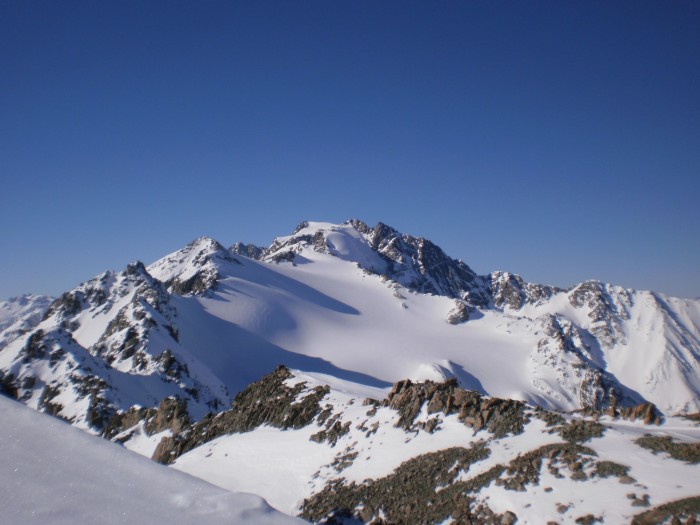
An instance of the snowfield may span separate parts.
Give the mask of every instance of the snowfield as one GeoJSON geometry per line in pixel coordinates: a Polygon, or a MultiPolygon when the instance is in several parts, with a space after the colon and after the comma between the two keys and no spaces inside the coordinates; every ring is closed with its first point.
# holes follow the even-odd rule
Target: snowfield
{"type": "Polygon", "coordinates": [[[115,444],[91,436],[60,421],[38,413],[0,395],[0,413],[3,423],[0,427],[0,503],[3,524],[60,524],[73,525],[77,523],[122,524],[144,523],[155,524],[283,524],[304,523],[273,510],[260,497],[249,494],[235,494],[215,487],[203,481],[167,468],[132,453],[115,444]]]}

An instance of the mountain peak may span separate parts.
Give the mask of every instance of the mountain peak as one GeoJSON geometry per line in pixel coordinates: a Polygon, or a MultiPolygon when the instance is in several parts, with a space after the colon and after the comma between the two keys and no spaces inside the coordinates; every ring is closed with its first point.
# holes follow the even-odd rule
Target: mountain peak
{"type": "Polygon", "coordinates": [[[204,236],[197,238],[181,249],[151,264],[147,269],[152,276],[164,283],[170,292],[180,295],[202,295],[215,286],[219,278],[219,268],[223,265],[239,263],[233,253],[213,238],[204,236]]]}

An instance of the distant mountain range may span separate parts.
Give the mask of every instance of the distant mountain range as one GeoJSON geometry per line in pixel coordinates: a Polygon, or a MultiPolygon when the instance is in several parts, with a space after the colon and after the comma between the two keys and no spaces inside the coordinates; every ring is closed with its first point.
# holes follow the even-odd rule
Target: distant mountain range
{"type": "MultiPolygon", "coordinates": [[[[372,436],[395,430],[412,442],[440,433],[443,444],[460,442],[463,430],[488,432],[489,440],[508,439],[522,453],[560,442],[569,425],[599,425],[598,418],[639,418],[655,425],[700,412],[700,302],[588,281],[567,289],[531,283],[508,271],[480,275],[426,239],[405,235],[382,223],[372,227],[357,219],[340,224],[302,222],[290,236],[278,237],[268,248],[237,243],[229,248],[206,236],[146,267],[138,261],[119,272],[105,272],[58,297],[24,296],[0,304],[0,390],[31,407],[64,419],[78,427],[229,488],[259,493],[284,511],[316,521],[335,519],[404,521],[411,513],[379,507],[369,493],[356,494],[338,476],[344,469],[320,467],[349,461],[363,490],[381,490],[360,475],[385,484],[393,469],[373,466],[372,436]],[[313,472],[298,476],[299,487],[271,489],[258,477],[247,485],[238,474],[227,480],[221,470],[206,468],[210,442],[234,435],[256,435],[262,451],[268,438],[278,444],[269,448],[295,455],[313,446],[313,472]],[[297,448],[289,440],[315,427],[297,448]],[[562,413],[578,410],[582,420],[562,413]],[[499,413],[511,423],[495,423],[499,413]],[[517,444],[520,435],[528,437],[527,445],[517,444]],[[203,433],[212,439],[191,439],[203,433]]],[[[529,515],[523,504],[514,512],[485,501],[487,483],[455,507],[442,504],[437,515],[421,514],[415,523],[438,523],[471,515],[475,523],[506,523],[511,516],[529,515]]],[[[470,455],[447,458],[465,465],[464,473],[442,474],[446,488],[467,482],[480,445],[470,440],[470,455]]],[[[593,469],[605,468],[582,452],[581,443],[598,436],[595,431],[585,439],[569,439],[570,448],[558,453],[593,469]]],[[[410,446],[395,454],[394,467],[444,449],[431,445],[410,446]]],[[[637,424],[616,422],[617,433],[632,444],[637,424]]],[[[683,441],[698,439],[692,423],[681,423],[683,441]]],[[[527,479],[518,483],[527,492],[527,479]]]]}

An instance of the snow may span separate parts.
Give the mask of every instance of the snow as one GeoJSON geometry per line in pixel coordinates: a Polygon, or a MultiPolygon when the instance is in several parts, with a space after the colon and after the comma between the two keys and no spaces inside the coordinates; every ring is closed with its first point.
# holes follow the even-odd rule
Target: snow
{"type": "MultiPolygon", "coordinates": [[[[363,405],[364,398],[384,399],[394,381],[456,379],[462,387],[502,398],[519,399],[552,409],[579,409],[583,361],[606,371],[635,395],[655,403],[666,414],[700,411],[700,302],[590,282],[516,310],[509,307],[477,310],[465,324],[450,325],[445,316],[456,306],[453,298],[416,293],[373,272],[384,272],[388,263],[368,244],[368,238],[349,224],[309,223],[292,236],[276,238],[277,251],[295,250],[295,262],[269,263],[231,255],[217,241],[204,237],[148,266],[149,275],[136,265],[128,272],[102,274],[72,291],[82,298],[78,312],[56,314],[36,325],[44,331],[47,353],[63,350],[59,357],[27,359],[22,355],[31,332],[21,333],[41,319],[50,299],[26,297],[0,304],[0,354],[0,368],[21,384],[32,384],[23,402],[37,409],[45,385],[64,387],[52,401],[63,406],[60,414],[85,430],[89,396],[80,397],[69,378],[92,373],[107,383],[103,394],[119,409],[156,406],[163,397],[194,390],[200,401],[188,400],[188,410],[196,420],[208,410],[207,399],[227,405],[231,396],[283,363],[296,371],[293,381],[332,387],[325,401],[350,429],[334,446],[309,439],[322,428],[314,424],[296,431],[262,427],[251,432],[221,437],[181,456],[170,470],[129,454],[127,450],[84,436],[60,422],[42,418],[0,397],[0,412],[10,424],[0,428],[3,449],[0,503],[12,523],[43,522],[51,511],[52,523],[92,522],[121,523],[128,521],[182,523],[190,521],[284,523],[286,518],[272,511],[261,499],[237,492],[252,492],[266,498],[273,507],[291,515],[297,513],[303,501],[338,476],[357,483],[386,476],[409,458],[455,446],[467,447],[490,436],[474,432],[452,416],[441,415],[438,432],[407,432],[395,426],[399,417],[393,410],[363,405]],[[189,372],[174,379],[160,374],[155,362],[138,369],[132,357],[107,364],[100,345],[119,345],[132,327],[138,334],[150,359],[168,349],[189,372]],[[202,273],[220,278],[216,287],[201,296],[167,295],[156,281],[187,280],[202,273]],[[554,321],[572,332],[573,350],[546,331],[554,321]],[[292,238],[322,233],[327,250],[307,244],[286,245],[292,238]],[[143,300],[143,287],[164,300],[162,310],[143,300]],[[120,312],[129,326],[104,333],[120,312]],[[339,471],[338,460],[350,450],[359,456],[339,471]],[[595,301],[603,301],[616,316],[612,320],[605,318],[595,301]],[[192,474],[224,489],[219,489],[176,471],[192,474]],[[88,301],[99,290],[107,300],[88,301]],[[571,300],[582,289],[586,300],[571,300]]],[[[647,432],[689,442],[700,439],[698,427],[673,417],[659,428],[602,418],[611,429],[590,444],[600,459],[628,464],[637,485],[622,485],[614,478],[582,482],[554,478],[543,468],[541,484],[518,493],[493,485],[480,494],[496,512],[515,511],[521,524],[568,520],[589,513],[605,517],[607,523],[627,522],[636,509],[629,508],[628,492],[652,494],[652,505],[697,494],[697,468],[642,449],[631,441],[647,432]],[[563,515],[556,510],[561,503],[571,508],[563,515]]],[[[522,435],[489,441],[490,457],[473,465],[460,479],[467,479],[540,446],[562,440],[534,418],[522,435]]],[[[128,449],[148,458],[169,430],[149,436],[141,423],[119,434],[128,449]]],[[[493,277],[503,282],[513,276],[504,273],[493,277]]],[[[432,417],[424,406],[419,421],[432,417]]]]}
{"type": "Polygon", "coordinates": [[[116,445],[84,433],[58,420],[35,412],[0,395],[0,416],[4,423],[0,427],[0,486],[0,505],[4,522],[19,525],[34,523],[50,525],[84,523],[121,524],[133,523],[166,524],[216,523],[265,524],[304,523],[273,510],[260,498],[251,494],[231,493],[133,454],[116,445]]]}
{"type": "MultiPolygon", "coordinates": [[[[476,432],[464,425],[456,415],[428,414],[425,403],[416,423],[437,415],[441,420],[435,432],[409,431],[396,427],[399,414],[390,408],[379,407],[374,415],[369,415],[370,406],[342,391],[332,389],[321,404],[331,406],[343,423],[350,422],[349,432],[340,438],[335,446],[311,441],[310,436],[321,429],[315,423],[298,430],[280,430],[263,426],[247,433],[222,436],[183,455],[175,463],[173,467],[230,490],[249,491],[265,497],[273,507],[290,514],[298,513],[303,500],[322,490],[330,479],[344,478],[346,483],[360,483],[388,476],[405,461],[420,455],[455,447],[468,447],[485,440],[491,454],[458,476],[457,481],[466,481],[486,472],[498,465],[505,465],[527,452],[549,444],[563,443],[558,433],[550,433],[545,423],[532,413],[523,433],[496,439],[486,431],[476,432]],[[349,466],[338,471],[337,460],[350,452],[358,454],[349,466]]],[[[649,494],[653,506],[697,494],[698,467],[644,449],[632,442],[647,433],[663,436],[668,435],[679,441],[696,442],[700,439],[700,427],[686,419],[670,418],[659,427],[602,417],[601,422],[607,427],[603,436],[583,444],[594,451],[595,461],[612,461],[630,467],[629,474],[637,481],[624,485],[614,475],[607,478],[593,477],[584,482],[570,479],[567,465],[559,465],[565,475],[556,479],[544,465],[541,469],[539,485],[528,484],[522,493],[492,484],[478,494],[496,512],[514,511],[521,523],[537,525],[550,520],[562,523],[574,523],[576,518],[589,514],[604,517],[606,523],[626,523],[643,508],[633,507],[627,493],[649,494]],[[558,512],[559,505],[569,506],[565,514],[558,512]]],[[[297,372],[292,382],[306,381],[308,389],[315,386],[318,378],[297,372]]],[[[590,476],[594,467],[588,466],[586,471],[590,476]]]]}
{"type": "MultiPolygon", "coordinates": [[[[635,494],[639,497],[649,493],[651,506],[697,495],[699,467],[655,454],[631,442],[649,431],[657,435],[681,435],[692,441],[700,440],[700,428],[675,417],[657,429],[642,424],[601,418],[602,422],[608,427],[603,436],[583,444],[596,452],[596,461],[613,461],[630,467],[629,473],[636,481],[631,484],[620,483],[615,477],[590,479],[584,482],[574,480],[567,476],[555,478],[545,466],[540,470],[540,481],[538,485],[527,485],[524,492],[510,491],[493,484],[480,492],[480,501],[486,501],[493,510],[500,513],[510,510],[516,513],[519,523],[537,525],[551,520],[561,523],[574,523],[576,518],[589,514],[602,517],[605,523],[629,523],[631,517],[645,509],[632,506],[628,494],[635,494]],[[559,504],[569,507],[563,514],[558,511],[559,504]]],[[[529,439],[531,449],[540,445],[536,433],[528,432],[518,437],[522,444],[529,439]]],[[[503,454],[492,447],[495,456],[503,454]]],[[[508,439],[508,445],[512,446],[514,440],[508,439]]],[[[528,450],[526,445],[521,452],[528,450]]]]}

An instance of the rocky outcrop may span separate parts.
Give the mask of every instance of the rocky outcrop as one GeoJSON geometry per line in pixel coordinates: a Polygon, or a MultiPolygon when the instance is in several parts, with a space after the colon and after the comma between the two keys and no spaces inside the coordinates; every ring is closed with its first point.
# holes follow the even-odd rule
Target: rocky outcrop
{"type": "Polygon", "coordinates": [[[631,306],[631,297],[629,291],[622,288],[613,286],[596,281],[587,281],[574,287],[568,292],[569,303],[576,308],[589,307],[590,331],[604,346],[609,348],[619,343],[627,343],[622,322],[629,319],[629,310],[631,306]]]}
{"type": "Polygon", "coordinates": [[[367,238],[370,247],[380,255],[387,263],[386,277],[399,283],[416,292],[447,296],[456,299],[461,299],[473,306],[486,306],[489,302],[489,294],[484,281],[462,261],[450,258],[436,245],[426,239],[403,234],[381,222],[372,228],[360,220],[354,219],[347,222],[367,238]]]}
{"type": "Polygon", "coordinates": [[[172,463],[180,455],[220,436],[233,433],[247,432],[265,424],[282,429],[301,428],[311,423],[321,411],[320,402],[329,391],[328,387],[315,387],[307,390],[305,383],[300,382],[290,386],[285,382],[293,377],[288,368],[280,365],[275,371],[252,384],[236,396],[231,409],[214,415],[209,415],[197,423],[188,426],[175,436],[162,439],[152,458],[161,463],[172,463]]]}
{"type": "Polygon", "coordinates": [[[169,293],[187,296],[191,295],[202,296],[211,290],[215,289],[221,276],[219,271],[221,266],[232,264],[240,264],[232,252],[213,239],[206,237],[202,237],[191,242],[184,248],[148,267],[149,272],[164,284],[169,293]]]}
{"type": "Polygon", "coordinates": [[[449,311],[446,317],[446,321],[450,324],[454,325],[461,324],[469,320],[470,314],[472,310],[464,301],[458,300],[454,300],[454,304],[453,308],[449,311]]]}
{"type": "Polygon", "coordinates": [[[553,397],[563,403],[571,404],[576,408],[600,411],[612,406],[633,406],[639,403],[642,399],[619,383],[614,376],[600,366],[591,347],[590,335],[569,320],[560,315],[546,314],[536,319],[533,328],[534,334],[540,337],[536,347],[531,353],[528,359],[532,384],[546,395],[553,397]]]}
{"type": "MultiPolygon", "coordinates": [[[[389,395],[381,404],[399,411],[400,417],[397,425],[407,430],[411,429],[424,404],[427,403],[427,414],[458,414],[461,422],[477,431],[485,429],[498,437],[522,433],[524,426],[528,419],[525,413],[525,404],[519,401],[485,397],[477,392],[464,390],[458,387],[455,378],[442,383],[429,381],[422,383],[413,383],[409,380],[400,381],[394,385],[389,395]]],[[[420,424],[421,428],[430,430],[436,427],[438,420],[434,419],[420,424]]]]}
{"type": "MultiPolygon", "coordinates": [[[[121,433],[143,422],[146,435],[150,435],[169,430],[174,434],[181,432],[188,427],[191,423],[187,408],[187,403],[183,400],[176,397],[169,397],[162,400],[157,408],[132,407],[127,411],[120,411],[114,414],[102,432],[102,436],[111,440],[121,433]]],[[[120,441],[127,439],[131,436],[124,436],[120,441]]]]}
{"type": "Polygon", "coordinates": [[[607,415],[614,417],[620,417],[631,421],[642,420],[645,424],[650,425],[652,424],[657,425],[661,424],[663,420],[663,416],[653,403],[645,402],[634,406],[622,407],[618,407],[615,405],[611,406],[606,412],[607,415]]]}
{"type": "Polygon", "coordinates": [[[389,476],[375,480],[369,480],[363,484],[345,483],[342,478],[329,483],[324,490],[303,502],[301,517],[315,523],[336,523],[354,519],[364,523],[442,523],[451,517],[461,522],[478,517],[478,523],[501,523],[500,517],[486,507],[471,510],[474,498],[468,494],[464,483],[454,483],[460,472],[467,471],[472,464],[487,458],[491,452],[482,444],[477,444],[470,449],[457,447],[419,456],[402,464],[389,476]]]}
{"type": "Polygon", "coordinates": [[[665,524],[678,525],[694,525],[700,522],[700,496],[696,496],[667,503],[641,513],[636,515],[632,520],[631,525],[661,525],[665,524]]]}
{"type": "Polygon", "coordinates": [[[526,304],[540,305],[551,299],[554,294],[565,291],[563,289],[556,287],[527,283],[520,276],[506,272],[493,272],[488,276],[490,283],[490,290],[494,306],[500,308],[504,308],[508,307],[512,310],[519,310],[526,304]]]}
{"type": "Polygon", "coordinates": [[[229,249],[234,255],[239,255],[253,259],[258,260],[262,259],[266,252],[266,248],[264,248],[251,244],[246,244],[239,242],[231,246],[229,249]]]}
{"type": "MultiPolygon", "coordinates": [[[[359,484],[339,478],[329,482],[323,490],[303,502],[301,517],[316,523],[334,523],[355,520],[365,523],[437,524],[452,520],[458,523],[491,524],[516,523],[517,515],[511,511],[498,515],[482,500],[477,500],[476,495],[480,490],[493,484],[512,491],[524,492],[527,485],[539,485],[542,469],[547,468],[552,475],[558,478],[565,477],[580,481],[599,476],[594,451],[580,445],[563,443],[546,445],[518,456],[507,464],[497,464],[481,474],[469,477],[470,466],[489,457],[490,451],[484,442],[477,442],[470,448],[455,447],[415,457],[403,463],[390,475],[359,484]]],[[[603,466],[600,471],[608,475],[616,475],[625,469],[607,472],[603,466]]]]}
{"type": "Polygon", "coordinates": [[[654,436],[647,434],[634,442],[642,447],[652,451],[656,454],[662,452],[667,453],[674,459],[692,464],[696,464],[700,463],[700,442],[690,443],[676,442],[669,436],[654,436]]]}
{"type": "Polygon", "coordinates": [[[575,418],[567,422],[550,430],[550,433],[557,433],[565,440],[571,443],[581,443],[586,442],[592,439],[602,437],[605,430],[604,426],[596,421],[585,419],[575,418]]]}

